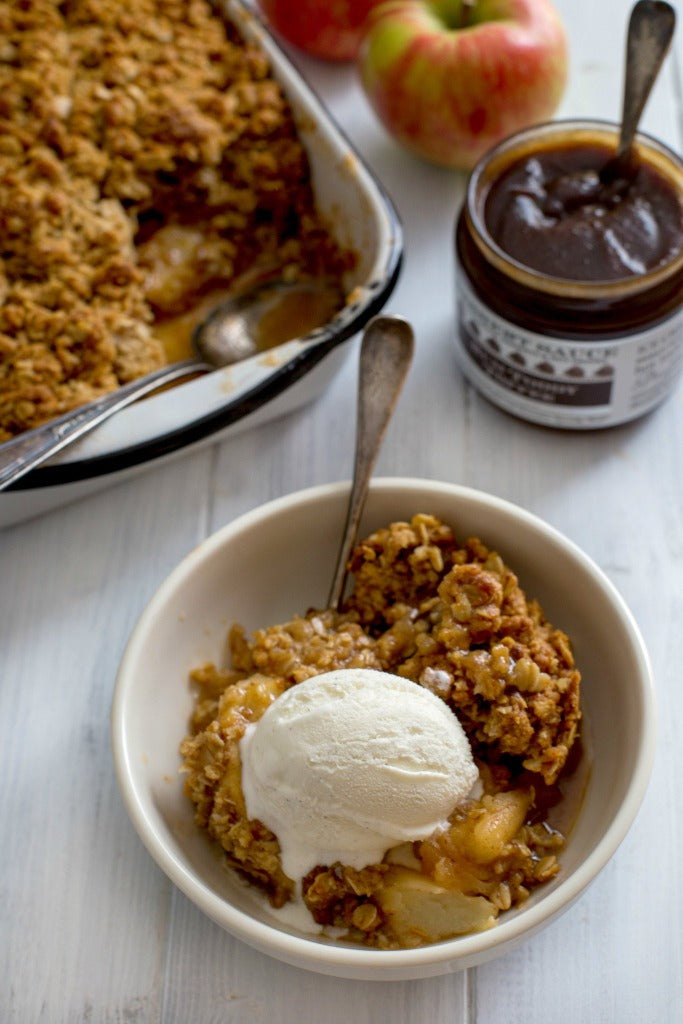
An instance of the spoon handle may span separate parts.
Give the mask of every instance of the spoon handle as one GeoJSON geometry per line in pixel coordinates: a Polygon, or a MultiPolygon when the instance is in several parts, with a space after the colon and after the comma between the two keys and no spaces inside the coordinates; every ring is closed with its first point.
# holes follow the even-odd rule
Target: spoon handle
{"type": "Polygon", "coordinates": [[[327,607],[338,608],[342,599],[347,576],[347,563],[355,542],[372,472],[389,422],[393,413],[412,359],[414,340],[412,328],[404,319],[390,316],[376,316],[366,327],[361,345],[358,386],[357,427],[353,480],[345,525],[327,607]]]}
{"type": "Polygon", "coordinates": [[[676,17],[674,8],[664,0],[639,0],[632,9],[627,35],[622,124],[616,159],[622,159],[628,153],[644,108],[669,47],[674,32],[676,17]]]}
{"type": "Polygon", "coordinates": [[[87,404],[50,421],[0,446],[0,492],[5,489],[68,445],[86,434],[118,411],[160,387],[195,373],[209,369],[197,360],[187,360],[172,364],[123,386],[87,404]]]}

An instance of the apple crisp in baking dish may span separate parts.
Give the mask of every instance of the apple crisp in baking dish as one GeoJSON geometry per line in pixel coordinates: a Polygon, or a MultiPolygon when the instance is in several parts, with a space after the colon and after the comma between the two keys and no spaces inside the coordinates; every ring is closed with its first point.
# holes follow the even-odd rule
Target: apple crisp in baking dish
{"type": "Polygon", "coordinates": [[[306,153],[297,135],[291,110],[261,51],[242,38],[205,0],[0,0],[0,442],[152,370],[178,354],[160,339],[174,337],[167,325],[248,277],[276,270],[286,276],[341,276],[354,258],[338,249],[316,210],[306,153]]]}
{"type": "Polygon", "coordinates": [[[224,851],[229,864],[266,893],[274,908],[302,898],[316,925],[341,930],[348,939],[378,948],[410,947],[488,928],[505,910],[523,903],[531,890],[555,877],[561,867],[558,857],[577,811],[586,777],[586,759],[580,757],[580,677],[567,635],[547,621],[539,604],[527,598],[512,570],[476,537],[459,543],[450,527],[431,515],[420,515],[380,530],[357,545],[350,564],[355,584],[341,610],[313,610],[287,623],[263,628],[248,638],[239,626],[231,628],[231,667],[202,666],[192,673],[197,695],[190,733],[181,744],[186,791],[195,806],[195,820],[224,851]],[[248,817],[242,780],[241,741],[250,723],[257,722],[285,691],[317,675],[340,669],[376,669],[406,678],[440,697],[458,718],[467,736],[480,778],[474,789],[449,817],[446,827],[421,840],[392,847],[380,862],[359,869],[340,862],[318,864],[302,879],[290,879],[282,869],[278,837],[260,821],[248,817]]]}

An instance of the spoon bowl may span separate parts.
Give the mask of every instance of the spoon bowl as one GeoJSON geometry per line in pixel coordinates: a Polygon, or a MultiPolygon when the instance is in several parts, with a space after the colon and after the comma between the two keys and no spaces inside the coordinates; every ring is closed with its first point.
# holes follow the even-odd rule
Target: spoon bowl
{"type": "Polygon", "coordinates": [[[291,281],[273,277],[229,297],[218,305],[195,329],[192,340],[194,350],[201,360],[215,367],[227,366],[272,348],[294,337],[303,337],[328,322],[344,303],[344,296],[339,282],[326,278],[291,281]]]}

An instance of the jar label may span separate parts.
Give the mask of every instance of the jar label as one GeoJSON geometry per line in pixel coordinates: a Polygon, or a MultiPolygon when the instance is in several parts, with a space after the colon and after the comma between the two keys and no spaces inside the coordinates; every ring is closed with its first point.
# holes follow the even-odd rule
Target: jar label
{"type": "Polygon", "coordinates": [[[632,335],[615,339],[562,339],[531,332],[502,318],[488,308],[474,292],[464,272],[459,266],[457,286],[457,347],[459,363],[464,374],[491,401],[515,415],[548,426],[587,429],[615,425],[642,415],[656,406],[671,390],[683,366],[683,307],[663,323],[632,335]]]}

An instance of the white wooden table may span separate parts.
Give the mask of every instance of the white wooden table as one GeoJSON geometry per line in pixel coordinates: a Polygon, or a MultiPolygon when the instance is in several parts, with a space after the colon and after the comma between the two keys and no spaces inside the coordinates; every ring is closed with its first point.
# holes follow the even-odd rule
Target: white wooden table
{"type": "MultiPolygon", "coordinates": [[[[672,1024],[683,1019],[683,797],[678,783],[683,774],[683,628],[683,387],[648,419],[609,432],[566,435],[527,425],[496,410],[463,383],[453,359],[452,229],[464,178],[403,155],[379,128],[361,94],[352,69],[324,65],[296,56],[296,61],[363,152],[398,205],[406,231],[406,261],[400,283],[387,308],[411,319],[419,339],[416,360],[379,461],[378,475],[418,475],[465,483],[522,504],[568,534],[592,556],[619,588],[638,619],[653,660],[660,710],[658,751],[652,783],[637,821],[613,860],[574,908],[518,951],[476,970],[424,982],[352,983],[298,971],[253,952],[212,924],[169,883],[141,845],[119,798],[109,746],[109,711],[115,671],[128,636],[145,603],[184,553],[213,530],[262,501],[316,483],[350,476],[356,364],[352,358],[321,400],[289,417],[198,452],[71,506],[0,532],[0,1020],[4,1022],[229,1022],[233,1024],[367,1024],[371,1022],[450,1024],[672,1024]]],[[[572,67],[561,116],[619,116],[624,31],[630,4],[624,0],[556,0],[570,33],[572,67]]],[[[676,47],[646,112],[644,127],[679,150],[683,141],[682,79],[683,24],[679,24],[676,47]]]]}

